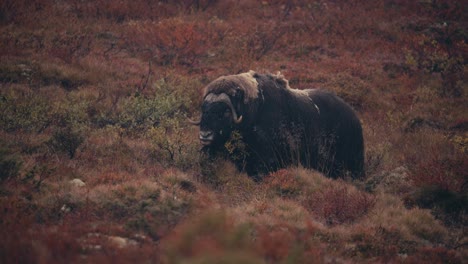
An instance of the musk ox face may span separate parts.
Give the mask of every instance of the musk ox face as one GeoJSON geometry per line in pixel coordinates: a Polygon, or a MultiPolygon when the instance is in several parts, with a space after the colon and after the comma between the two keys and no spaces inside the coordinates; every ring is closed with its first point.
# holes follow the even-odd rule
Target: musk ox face
{"type": "Polygon", "coordinates": [[[202,113],[201,120],[198,122],[200,126],[200,131],[199,138],[201,143],[205,146],[218,145],[222,145],[229,137],[234,128],[242,121],[242,116],[238,116],[229,96],[224,93],[219,94],[219,95],[211,93],[206,96],[202,106],[202,113]]]}

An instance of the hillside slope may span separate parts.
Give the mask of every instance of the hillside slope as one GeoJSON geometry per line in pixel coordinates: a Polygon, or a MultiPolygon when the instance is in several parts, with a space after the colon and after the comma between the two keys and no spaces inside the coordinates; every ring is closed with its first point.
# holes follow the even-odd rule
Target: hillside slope
{"type": "Polygon", "coordinates": [[[435,0],[431,1],[327,1],[272,0],[268,1],[194,0],[174,1],[2,0],[0,4],[0,241],[0,263],[160,263],[376,263],[464,263],[468,257],[466,229],[467,224],[468,166],[467,5],[462,1],[435,0]],[[201,176],[198,160],[200,146],[197,128],[188,125],[185,118],[199,114],[202,87],[219,76],[251,70],[265,73],[281,71],[294,89],[323,88],[338,94],[357,111],[364,128],[367,178],[359,181],[329,179],[314,171],[293,167],[274,172],[259,183],[236,171],[232,163],[217,161],[214,178],[208,181],[201,176]]]}

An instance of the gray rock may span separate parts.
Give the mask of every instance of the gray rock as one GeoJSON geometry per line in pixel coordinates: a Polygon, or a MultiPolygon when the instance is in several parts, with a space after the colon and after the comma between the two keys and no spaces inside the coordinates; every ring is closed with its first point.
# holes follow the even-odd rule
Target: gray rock
{"type": "Polygon", "coordinates": [[[74,179],[69,182],[72,186],[79,187],[84,187],[86,184],[80,179],[76,178],[74,179]]]}
{"type": "Polygon", "coordinates": [[[396,194],[404,192],[411,188],[411,182],[408,169],[404,166],[401,166],[389,171],[383,171],[375,175],[367,180],[366,184],[366,188],[371,191],[380,190],[385,192],[390,193],[396,194]]]}
{"type": "Polygon", "coordinates": [[[134,240],[118,236],[109,236],[108,238],[110,243],[114,245],[119,248],[124,248],[128,246],[133,246],[139,244],[134,240]]]}

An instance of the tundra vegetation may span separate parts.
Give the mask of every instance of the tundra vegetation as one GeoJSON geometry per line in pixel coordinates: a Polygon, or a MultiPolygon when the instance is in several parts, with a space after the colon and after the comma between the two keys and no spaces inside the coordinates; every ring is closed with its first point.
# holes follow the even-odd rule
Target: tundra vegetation
{"type": "MultiPolygon", "coordinates": [[[[467,216],[468,143],[467,68],[467,5],[461,0],[408,1],[394,0],[360,1],[239,0],[123,1],[96,0],[2,0],[0,8],[0,263],[142,263],[299,263],[322,262],[463,263],[468,259],[467,216]],[[198,128],[188,125],[185,118],[199,116],[203,87],[220,76],[245,72],[251,69],[263,73],[282,71],[292,88],[302,89],[322,87],[340,96],[354,108],[361,121],[365,140],[365,179],[330,179],[315,171],[296,166],[278,170],[256,183],[232,163],[221,160],[211,163],[210,180],[206,182],[199,164],[198,128]]],[[[242,137],[235,135],[225,149],[242,158],[242,137]]]]}

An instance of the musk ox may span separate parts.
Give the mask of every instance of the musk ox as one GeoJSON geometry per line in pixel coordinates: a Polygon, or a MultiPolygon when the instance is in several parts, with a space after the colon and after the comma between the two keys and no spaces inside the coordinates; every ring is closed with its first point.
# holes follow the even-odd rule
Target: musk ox
{"type": "Polygon", "coordinates": [[[200,126],[199,139],[203,146],[202,151],[209,161],[220,155],[229,157],[236,165],[239,170],[245,170],[247,174],[257,180],[267,173],[292,165],[299,165],[317,170],[332,178],[342,177],[348,175],[354,178],[358,178],[364,175],[364,145],[361,124],[353,109],[341,99],[332,93],[316,89],[298,90],[290,88],[288,81],[282,75],[260,74],[253,71],[241,74],[220,77],[206,86],[204,90],[201,119],[192,123],[200,126]]]}

